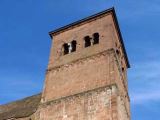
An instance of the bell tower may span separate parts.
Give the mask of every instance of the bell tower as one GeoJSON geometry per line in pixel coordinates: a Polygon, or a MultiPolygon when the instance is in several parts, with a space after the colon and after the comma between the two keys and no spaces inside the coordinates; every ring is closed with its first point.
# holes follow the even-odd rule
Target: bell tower
{"type": "Polygon", "coordinates": [[[45,83],[42,95],[41,103],[40,108],[40,120],[130,120],[130,110],[127,80],[127,70],[130,66],[117,20],[114,8],[109,9],[63,27],[53,31],[49,33],[52,39],[52,43],[48,67],[47,69],[45,83]]]}

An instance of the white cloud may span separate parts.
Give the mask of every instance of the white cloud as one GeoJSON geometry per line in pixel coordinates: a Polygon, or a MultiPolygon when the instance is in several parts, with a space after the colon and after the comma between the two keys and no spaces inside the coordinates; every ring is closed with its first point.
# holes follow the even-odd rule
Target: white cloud
{"type": "Polygon", "coordinates": [[[149,61],[145,62],[141,62],[137,63],[136,64],[132,69],[134,70],[130,71],[130,83],[131,91],[130,96],[131,94],[131,100],[133,104],[144,104],[150,102],[160,101],[160,68],[160,61],[149,61]]]}
{"type": "Polygon", "coordinates": [[[134,104],[145,104],[151,102],[155,102],[160,101],[160,91],[159,93],[160,90],[150,90],[150,91],[139,93],[135,93],[131,94],[131,102],[134,104]]]}

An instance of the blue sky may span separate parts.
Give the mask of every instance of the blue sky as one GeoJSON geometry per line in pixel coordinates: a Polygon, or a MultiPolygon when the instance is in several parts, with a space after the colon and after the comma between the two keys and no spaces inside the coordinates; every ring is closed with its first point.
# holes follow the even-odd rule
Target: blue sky
{"type": "Polygon", "coordinates": [[[42,90],[45,76],[45,72],[48,62],[51,41],[48,32],[62,26],[93,14],[114,6],[116,11],[123,36],[131,67],[128,72],[129,90],[131,101],[132,120],[151,120],[149,119],[159,120],[160,102],[160,51],[159,43],[160,45],[160,23],[159,25],[160,17],[160,0],[121,0],[0,0],[0,104],[2,104],[35,94],[42,90]]]}

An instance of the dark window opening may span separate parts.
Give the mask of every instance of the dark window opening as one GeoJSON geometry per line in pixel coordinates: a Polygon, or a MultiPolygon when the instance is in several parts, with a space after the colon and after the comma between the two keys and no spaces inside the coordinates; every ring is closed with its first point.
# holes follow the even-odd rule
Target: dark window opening
{"type": "Polygon", "coordinates": [[[72,52],[76,51],[76,45],[77,43],[74,39],[71,43],[72,47],[71,53],[72,52]]]}
{"type": "Polygon", "coordinates": [[[85,42],[85,47],[87,47],[91,46],[91,38],[88,36],[87,36],[84,38],[85,42]]]}
{"type": "Polygon", "coordinates": [[[66,42],[63,46],[64,51],[64,55],[65,55],[69,53],[69,47],[67,43],[66,42]]]}
{"type": "Polygon", "coordinates": [[[122,68],[122,72],[126,71],[125,70],[123,66],[122,68]]]}
{"type": "Polygon", "coordinates": [[[117,49],[116,51],[117,55],[120,55],[120,51],[117,49]]]}
{"type": "Polygon", "coordinates": [[[93,36],[93,44],[98,44],[99,42],[99,33],[94,33],[93,36]]]}

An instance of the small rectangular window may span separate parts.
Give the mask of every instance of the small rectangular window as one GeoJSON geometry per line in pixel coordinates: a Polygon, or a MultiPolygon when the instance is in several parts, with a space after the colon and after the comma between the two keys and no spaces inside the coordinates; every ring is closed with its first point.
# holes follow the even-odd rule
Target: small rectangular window
{"type": "Polygon", "coordinates": [[[94,33],[93,36],[93,44],[98,44],[99,42],[99,33],[94,33]]]}
{"type": "Polygon", "coordinates": [[[84,37],[85,43],[85,47],[87,47],[91,46],[91,38],[89,36],[85,36],[87,37],[84,37]]]}
{"type": "Polygon", "coordinates": [[[63,46],[63,47],[64,52],[63,50],[64,54],[65,55],[69,53],[69,47],[67,43],[66,42],[63,46]]]}

